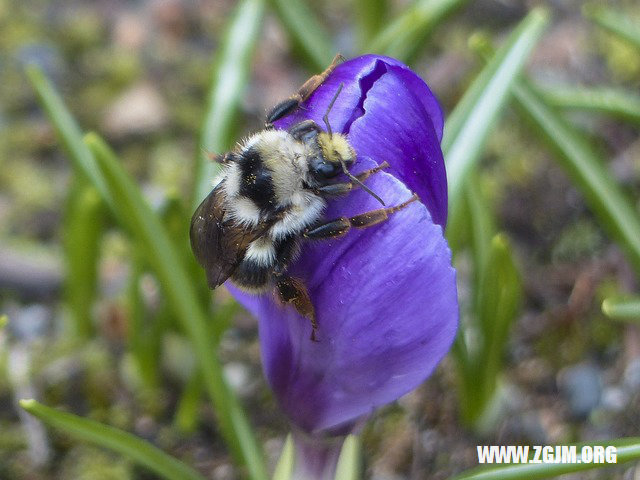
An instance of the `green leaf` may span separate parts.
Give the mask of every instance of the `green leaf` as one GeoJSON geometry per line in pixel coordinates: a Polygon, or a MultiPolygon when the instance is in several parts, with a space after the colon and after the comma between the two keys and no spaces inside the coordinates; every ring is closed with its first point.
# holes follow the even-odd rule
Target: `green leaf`
{"type": "Polygon", "coordinates": [[[358,37],[359,51],[364,52],[368,50],[368,46],[373,38],[385,24],[389,7],[387,0],[354,0],[353,5],[353,16],[357,27],[358,37]]]}
{"type": "Polygon", "coordinates": [[[540,37],[549,17],[546,10],[538,8],[531,11],[509,37],[507,41],[497,52],[476,78],[447,120],[442,146],[447,167],[447,174],[449,181],[449,202],[453,211],[460,200],[465,177],[470,169],[478,160],[491,129],[496,122],[506,102],[510,89],[529,54],[540,37]]]}
{"type": "MultiPolygon", "coordinates": [[[[482,424],[484,413],[488,411],[496,393],[497,381],[503,366],[504,352],[510,328],[518,314],[522,291],[520,279],[507,238],[500,234],[486,240],[486,233],[473,233],[488,244],[474,247],[474,252],[480,249],[483,253],[474,255],[474,268],[476,272],[474,286],[475,299],[471,326],[474,337],[473,345],[458,344],[455,350],[461,385],[460,406],[464,421],[469,427],[479,428],[482,424]]],[[[466,336],[462,327],[458,341],[463,343],[466,336]]]]}
{"type": "Polygon", "coordinates": [[[468,246],[471,236],[470,230],[471,218],[467,202],[458,202],[457,204],[449,206],[447,223],[446,228],[446,238],[454,256],[454,258],[468,246]]]}
{"type": "Polygon", "coordinates": [[[299,52],[310,67],[319,72],[324,70],[330,63],[335,54],[335,47],[332,41],[332,37],[324,28],[303,0],[269,0],[271,4],[289,35],[294,45],[295,49],[299,52]]]}
{"type": "Polygon", "coordinates": [[[369,52],[391,56],[407,63],[411,63],[423,47],[426,40],[435,28],[442,20],[456,9],[465,4],[469,0],[418,0],[395,19],[375,37],[365,49],[364,53],[369,52]]]}
{"type": "Polygon", "coordinates": [[[357,480],[362,477],[361,470],[361,447],[360,438],[355,435],[349,435],[345,440],[340,455],[336,469],[335,480],[357,480]]]}
{"type": "Polygon", "coordinates": [[[524,82],[520,82],[512,88],[516,99],[524,115],[534,124],[557,153],[557,159],[572,181],[580,190],[590,208],[596,215],[607,232],[620,243],[630,261],[640,274],[640,218],[637,211],[610,174],[599,155],[593,150],[584,137],[572,127],[556,112],[545,104],[530,85],[524,82]]]}
{"type": "Polygon", "coordinates": [[[146,258],[144,247],[137,245],[133,245],[130,265],[129,282],[126,301],[129,324],[127,330],[128,348],[134,359],[141,379],[145,388],[151,391],[157,388],[160,384],[160,378],[161,370],[159,366],[162,335],[169,323],[169,312],[163,302],[155,315],[145,310],[145,306],[141,289],[141,279],[145,272],[146,258]]]}
{"type": "Polygon", "coordinates": [[[0,329],[4,328],[7,324],[8,325],[9,320],[7,315],[0,315],[0,329]]]}
{"type": "Polygon", "coordinates": [[[509,330],[518,314],[522,291],[520,276],[514,262],[510,246],[506,237],[502,235],[495,235],[491,241],[485,268],[481,273],[478,288],[478,304],[476,313],[483,341],[482,353],[477,360],[482,370],[482,399],[481,412],[485,409],[493,397],[498,376],[502,370],[503,360],[509,330]]]}
{"type": "Polygon", "coordinates": [[[174,419],[175,426],[183,432],[193,434],[198,426],[200,401],[203,391],[202,379],[198,372],[190,377],[180,397],[174,419]]]}
{"type": "MultiPolygon", "coordinates": [[[[496,231],[495,222],[490,207],[481,191],[479,180],[476,175],[469,175],[465,184],[464,190],[468,212],[468,219],[470,226],[472,245],[474,256],[474,267],[478,272],[478,274],[486,269],[491,249],[492,242],[492,238],[496,231]]],[[[476,284],[481,284],[480,279],[478,278],[476,284]]]]}
{"type": "Polygon", "coordinates": [[[633,21],[630,17],[605,6],[592,4],[594,5],[584,5],[583,11],[584,15],[596,22],[600,26],[633,44],[640,49],[640,24],[633,21]]]}
{"type": "Polygon", "coordinates": [[[209,395],[213,403],[217,416],[219,428],[237,461],[245,463],[252,479],[267,479],[261,453],[238,401],[226,382],[219,362],[216,355],[217,348],[208,325],[208,318],[198,302],[196,293],[173,245],[160,220],[143,198],[139,189],[124,170],[106,144],[95,134],[88,134],[85,140],[98,162],[113,198],[118,198],[118,207],[121,217],[138,242],[144,247],[148,262],[155,272],[167,295],[169,302],[190,339],[209,395]]]}
{"type": "Polygon", "coordinates": [[[93,331],[92,318],[92,308],[96,297],[98,280],[98,268],[100,244],[104,227],[105,217],[104,205],[98,191],[84,179],[76,178],[68,196],[62,234],[66,268],[65,277],[65,291],[66,301],[69,306],[76,335],[82,338],[88,338],[93,331]]]}
{"type": "Polygon", "coordinates": [[[29,65],[26,70],[27,76],[36,92],[42,106],[55,129],[76,170],[82,173],[98,191],[103,200],[112,211],[116,210],[114,201],[107,189],[106,183],[94,158],[90,151],[84,143],[81,130],[51,83],[37,65],[29,65]]]}
{"type": "Polygon", "coordinates": [[[608,298],[603,301],[602,306],[602,310],[604,314],[613,319],[618,320],[640,322],[640,297],[636,297],[632,298],[608,298]]]}
{"type": "Polygon", "coordinates": [[[602,87],[598,88],[570,87],[559,88],[555,87],[542,90],[542,94],[546,103],[558,108],[565,109],[571,109],[591,111],[605,113],[640,125],[640,95],[619,89],[602,87]]]}
{"type": "Polygon", "coordinates": [[[194,210],[211,190],[211,183],[219,167],[208,159],[208,153],[221,153],[229,149],[234,141],[234,128],[237,122],[238,108],[247,85],[254,50],[258,40],[264,12],[264,0],[243,0],[238,6],[235,14],[224,37],[222,44],[218,49],[212,73],[212,80],[207,103],[207,110],[200,135],[199,150],[196,159],[192,204],[194,210]]]}
{"type": "Polygon", "coordinates": [[[521,295],[521,287],[519,274],[514,262],[508,239],[503,234],[497,234],[491,240],[486,264],[479,287],[480,291],[479,316],[483,332],[489,340],[487,347],[487,354],[490,355],[498,351],[502,352],[502,348],[505,343],[509,326],[516,315],[521,295]]]}
{"type": "MultiPolygon", "coordinates": [[[[480,467],[454,477],[450,480],[530,480],[548,478],[565,474],[600,468],[605,468],[612,464],[583,463],[567,464],[548,464],[540,463],[538,464],[514,464],[495,467],[480,467]]],[[[617,450],[617,464],[640,459],[640,438],[627,438],[601,442],[594,442],[587,445],[615,446],[617,450]]]]}
{"type": "Polygon", "coordinates": [[[295,449],[293,440],[290,433],[287,437],[273,475],[273,480],[291,480],[295,458],[295,449]]]}
{"type": "Polygon", "coordinates": [[[161,450],[127,432],[91,420],[85,419],[69,413],[61,412],[41,404],[32,399],[20,400],[21,407],[47,424],[77,438],[114,451],[128,457],[163,478],[170,480],[205,480],[205,478],[189,466],[170,456],[161,450]]]}

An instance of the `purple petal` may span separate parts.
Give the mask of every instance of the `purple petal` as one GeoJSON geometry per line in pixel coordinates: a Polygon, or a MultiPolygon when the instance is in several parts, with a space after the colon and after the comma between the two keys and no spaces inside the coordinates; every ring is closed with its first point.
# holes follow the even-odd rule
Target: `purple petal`
{"type": "MultiPolygon", "coordinates": [[[[311,119],[324,127],[323,117],[340,84],[345,85],[328,117],[333,131],[347,132],[359,158],[369,157],[379,164],[386,160],[392,166],[388,171],[404,182],[412,191],[418,194],[437,224],[445,226],[447,216],[447,188],[443,157],[439,147],[443,126],[443,115],[436,98],[422,79],[400,62],[388,57],[366,55],[340,64],[326,81],[318,88],[301,109],[275,124],[280,128],[286,128],[305,119],[311,119]]],[[[362,168],[356,165],[353,170],[357,172],[362,168]]]]}
{"type": "MultiPolygon", "coordinates": [[[[319,326],[319,343],[309,341],[311,330],[309,320],[298,315],[293,308],[276,305],[272,295],[253,296],[231,289],[237,299],[259,319],[260,335],[265,372],[281,406],[296,425],[309,432],[334,429],[351,422],[417,387],[432,371],[448,350],[455,335],[458,313],[454,270],[451,266],[450,253],[440,226],[433,223],[427,209],[419,201],[392,215],[387,222],[368,229],[351,231],[347,236],[331,241],[307,244],[293,272],[305,281],[316,309],[319,326]]],[[[372,176],[371,188],[383,194],[392,206],[407,200],[412,193],[390,174],[372,176]]],[[[330,209],[334,215],[359,213],[377,208],[375,200],[363,192],[354,192],[348,202],[335,202],[330,209]]]]}

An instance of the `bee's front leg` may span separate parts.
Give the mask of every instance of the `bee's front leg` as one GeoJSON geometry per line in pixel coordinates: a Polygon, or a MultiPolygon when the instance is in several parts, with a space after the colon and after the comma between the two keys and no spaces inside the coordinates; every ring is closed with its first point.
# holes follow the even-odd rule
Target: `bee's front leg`
{"type": "Polygon", "coordinates": [[[271,125],[276,121],[290,114],[299,107],[301,103],[307,100],[311,95],[326,79],[333,71],[344,59],[343,55],[337,54],[330,65],[321,73],[313,76],[306,81],[293,96],[281,102],[272,109],[267,116],[266,127],[271,125]]]}
{"type": "Polygon", "coordinates": [[[393,207],[384,208],[375,210],[351,217],[342,217],[317,225],[313,228],[306,230],[303,234],[304,238],[315,239],[336,238],[345,235],[352,227],[359,228],[367,228],[378,224],[388,219],[389,215],[406,207],[413,202],[420,199],[415,193],[410,199],[403,203],[393,207]]]}
{"type": "MultiPolygon", "coordinates": [[[[350,192],[359,185],[353,182],[339,182],[315,188],[314,191],[322,196],[330,197],[344,195],[350,192]]],[[[389,167],[389,163],[385,161],[377,167],[366,170],[355,176],[361,183],[372,175],[381,171],[389,167]]]]}

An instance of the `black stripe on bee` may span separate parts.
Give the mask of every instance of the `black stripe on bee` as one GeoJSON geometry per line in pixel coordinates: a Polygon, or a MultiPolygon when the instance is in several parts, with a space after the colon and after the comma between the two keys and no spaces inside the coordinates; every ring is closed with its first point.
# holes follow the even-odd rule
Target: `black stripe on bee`
{"type": "Polygon", "coordinates": [[[270,170],[265,166],[261,156],[254,148],[249,148],[241,154],[238,162],[240,167],[241,175],[241,182],[239,194],[250,199],[263,211],[271,210],[274,206],[275,193],[270,170]]]}
{"type": "Polygon", "coordinates": [[[275,242],[275,247],[277,262],[279,266],[283,267],[289,264],[294,258],[297,254],[299,250],[299,238],[295,235],[290,235],[275,242]]]}
{"type": "Polygon", "coordinates": [[[273,266],[271,265],[262,265],[251,259],[244,259],[237,267],[232,276],[232,280],[237,284],[242,287],[253,289],[261,289],[269,285],[271,273],[273,266]]]}

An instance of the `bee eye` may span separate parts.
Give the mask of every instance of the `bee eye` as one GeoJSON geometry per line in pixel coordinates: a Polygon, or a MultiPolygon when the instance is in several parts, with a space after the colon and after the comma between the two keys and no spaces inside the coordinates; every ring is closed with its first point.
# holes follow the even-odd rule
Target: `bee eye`
{"type": "Polygon", "coordinates": [[[315,158],[311,163],[311,167],[310,169],[313,176],[320,180],[321,179],[327,179],[335,177],[340,172],[339,164],[335,163],[330,163],[323,160],[319,158],[315,158]]]}
{"type": "Polygon", "coordinates": [[[335,164],[322,163],[319,167],[317,171],[318,173],[326,178],[330,178],[336,176],[338,173],[338,166],[335,164]]]}

